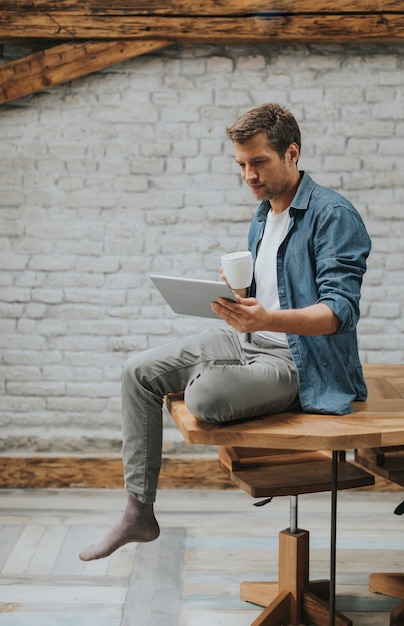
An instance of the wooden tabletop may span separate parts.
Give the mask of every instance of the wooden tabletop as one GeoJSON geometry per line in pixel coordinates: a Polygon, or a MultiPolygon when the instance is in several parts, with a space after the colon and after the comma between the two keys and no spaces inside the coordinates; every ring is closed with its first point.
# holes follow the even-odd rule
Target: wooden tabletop
{"type": "Polygon", "coordinates": [[[216,425],[200,421],[187,410],[181,395],[170,394],[167,400],[168,409],[186,441],[192,444],[204,444],[226,446],[245,446],[283,449],[312,450],[326,449],[333,450],[385,446],[404,445],[404,365],[364,365],[364,372],[369,394],[367,401],[353,403],[353,413],[343,416],[323,415],[295,412],[286,412],[262,417],[257,419],[234,422],[228,425],[216,425]]]}

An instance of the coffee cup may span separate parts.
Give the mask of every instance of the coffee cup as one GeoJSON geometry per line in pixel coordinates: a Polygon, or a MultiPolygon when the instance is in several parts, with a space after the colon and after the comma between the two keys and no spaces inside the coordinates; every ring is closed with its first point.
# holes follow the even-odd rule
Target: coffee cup
{"type": "Polygon", "coordinates": [[[250,251],[241,251],[223,255],[221,258],[221,263],[224,275],[228,283],[232,289],[241,289],[249,287],[252,281],[253,273],[253,263],[252,256],[250,251]]]}

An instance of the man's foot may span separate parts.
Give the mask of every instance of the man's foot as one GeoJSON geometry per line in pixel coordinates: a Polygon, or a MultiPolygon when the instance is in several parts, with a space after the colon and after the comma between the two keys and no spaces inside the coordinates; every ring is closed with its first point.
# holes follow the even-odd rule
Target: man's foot
{"type": "Polygon", "coordinates": [[[159,536],[160,532],[159,526],[154,515],[153,504],[144,504],[129,494],[127,505],[122,518],[111,530],[101,542],[90,545],[80,553],[79,558],[84,561],[89,561],[107,557],[119,548],[130,542],[147,542],[155,540],[159,536]]]}

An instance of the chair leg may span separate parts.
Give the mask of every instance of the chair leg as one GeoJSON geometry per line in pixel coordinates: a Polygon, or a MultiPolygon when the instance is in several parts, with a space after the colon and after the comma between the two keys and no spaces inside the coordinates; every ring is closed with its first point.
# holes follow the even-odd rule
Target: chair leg
{"type": "Polygon", "coordinates": [[[242,583],[240,596],[242,600],[252,602],[268,608],[256,619],[261,620],[254,622],[253,626],[277,626],[283,624],[298,626],[301,622],[301,602],[303,591],[308,584],[309,566],[309,532],[301,530],[293,534],[287,529],[279,533],[279,582],[269,585],[268,583],[248,582],[242,583]]]}
{"type": "MultiPolygon", "coordinates": [[[[328,602],[324,600],[310,591],[306,590],[303,594],[302,603],[302,613],[304,621],[301,622],[304,624],[310,624],[314,626],[328,626],[330,622],[330,608],[328,602]]],[[[335,610],[334,622],[336,626],[352,626],[352,621],[341,613],[335,610]]]]}
{"type": "Polygon", "coordinates": [[[404,626],[404,602],[401,602],[392,612],[390,618],[390,626],[404,626]]]}
{"type": "Polygon", "coordinates": [[[245,601],[253,603],[267,608],[255,619],[251,626],[276,626],[310,624],[317,626],[329,626],[330,622],[335,626],[352,626],[352,621],[333,609],[329,602],[331,595],[331,580],[309,581],[309,532],[298,528],[298,497],[293,495],[290,499],[290,527],[279,533],[279,583],[251,582],[245,582],[240,585],[240,598],[245,601]]]}
{"type": "MultiPolygon", "coordinates": [[[[240,599],[267,608],[257,617],[251,626],[275,626],[309,624],[316,626],[329,626],[330,618],[330,608],[327,601],[330,594],[330,580],[322,580],[309,582],[309,532],[302,530],[292,535],[287,528],[279,534],[279,583],[251,582],[245,582],[241,584],[240,599]]],[[[335,615],[335,626],[352,626],[352,621],[337,611],[335,615]]]]}
{"type": "Polygon", "coordinates": [[[279,586],[280,590],[286,590],[291,593],[290,610],[290,624],[301,624],[301,603],[303,591],[307,586],[309,581],[309,532],[302,530],[292,534],[288,528],[279,534],[279,586]]]}
{"type": "MultiPolygon", "coordinates": [[[[371,592],[390,596],[402,600],[404,600],[404,574],[400,573],[372,573],[369,577],[369,589],[371,592]]],[[[390,626],[404,626],[404,601],[403,601],[401,601],[392,612],[390,618],[390,626]]]]}
{"type": "Polygon", "coordinates": [[[282,591],[252,623],[251,626],[283,626],[290,623],[290,610],[291,596],[290,592],[282,591]]]}
{"type": "Polygon", "coordinates": [[[371,592],[378,593],[404,600],[404,574],[400,573],[372,573],[369,577],[369,589],[371,592]]]}

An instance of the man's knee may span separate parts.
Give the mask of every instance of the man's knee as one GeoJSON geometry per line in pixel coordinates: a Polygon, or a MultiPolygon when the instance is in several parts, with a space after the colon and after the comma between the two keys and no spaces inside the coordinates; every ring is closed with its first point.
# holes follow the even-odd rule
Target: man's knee
{"type": "Polygon", "coordinates": [[[131,383],[135,381],[143,381],[147,376],[147,369],[148,363],[147,358],[146,351],[132,356],[125,361],[122,367],[121,376],[122,384],[125,385],[125,383],[131,383]]]}
{"type": "Polygon", "coordinates": [[[121,373],[122,379],[133,376],[133,372],[136,370],[138,358],[138,354],[133,356],[129,357],[123,364],[121,373]]]}
{"type": "Polygon", "coordinates": [[[202,372],[195,375],[189,382],[185,390],[184,397],[185,404],[192,414],[199,419],[212,423],[222,423],[233,419],[232,412],[228,396],[222,386],[218,384],[218,378],[211,372],[202,372]]]}

